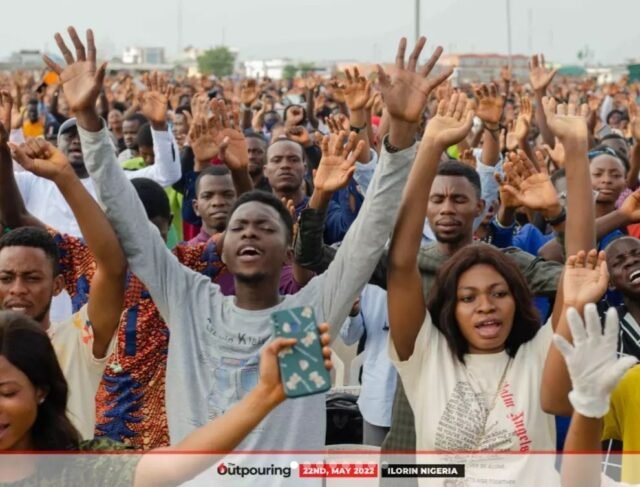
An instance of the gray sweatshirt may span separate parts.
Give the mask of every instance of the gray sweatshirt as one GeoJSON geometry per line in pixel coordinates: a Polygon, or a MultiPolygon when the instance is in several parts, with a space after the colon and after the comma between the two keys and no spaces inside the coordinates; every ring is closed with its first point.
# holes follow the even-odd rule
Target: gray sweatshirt
{"type": "MultiPolygon", "coordinates": [[[[156,227],[149,221],[133,187],[118,164],[104,127],[100,132],[92,133],[79,128],[86,166],[95,184],[97,195],[122,245],[132,271],[146,286],[170,330],[166,385],[166,404],[171,444],[179,442],[195,429],[223,414],[257,384],[259,352],[272,335],[271,313],[277,310],[301,306],[313,306],[319,322],[330,322],[332,337],[336,336],[352,305],[368,280],[382,253],[395,221],[406,179],[416,152],[416,146],[393,154],[382,151],[379,165],[360,213],[348,232],[335,258],[325,273],[316,277],[297,294],[284,296],[279,304],[269,309],[250,311],[237,307],[233,296],[224,297],[218,286],[207,277],[183,266],[167,248],[156,227]]],[[[255,430],[246,437],[235,451],[277,451],[324,450],[326,421],[325,395],[287,400],[270,413],[255,430]]],[[[288,479],[273,476],[252,478],[252,484],[283,485],[288,479]]],[[[298,474],[292,474],[287,485],[300,485],[298,474]]],[[[277,465],[280,458],[273,455],[267,461],[277,465]]],[[[259,460],[253,456],[243,464],[254,464],[259,460]]],[[[236,477],[232,483],[236,485],[248,479],[236,477]]]]}

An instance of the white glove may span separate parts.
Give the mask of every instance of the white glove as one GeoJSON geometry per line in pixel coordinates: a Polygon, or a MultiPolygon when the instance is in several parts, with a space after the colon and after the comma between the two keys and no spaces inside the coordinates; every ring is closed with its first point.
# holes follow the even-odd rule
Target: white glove
{"type": "Polygon", "coordinates": [[[584,311],[586,326],[575,308],[568,309],[567,318],[573,339],[573,346],[562,336],[554,335],[553,342],[565,359],[573,388],[569,395],[569,399],[575,410],[585,417],[601,418],[608,412],[611,393],[626,371],[637,363],[637,358],[630,356],[617,358],[617,347],[619,327],[618,315],[615,308],[610,308],[606,313],[604,335],[595,304],[586,304],[584,311]]]}

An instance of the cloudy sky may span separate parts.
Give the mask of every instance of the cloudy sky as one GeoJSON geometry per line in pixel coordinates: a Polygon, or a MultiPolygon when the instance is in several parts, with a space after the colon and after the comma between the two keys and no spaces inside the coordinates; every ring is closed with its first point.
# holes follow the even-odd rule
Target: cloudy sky
{"type": "MultiPolygon", "coordinates": [[[[11,17],[3,22],[0,58],[20,49],[54,49],[53,33],[71,24],[81,29],[93,27],[100,51],[110,56],[117,55],[128,45],[165,46],[170,55],[176,52],[179,41],[178,29],[179,19],[178,10],[182,11],[182,46],[212,47],[223,43],[238,49],[242,60],[281,57],[312,61],[335,60],[391,61],[399,36],[414,37],[414,0],[187,0],[37,0],[25,1],[3,0],[4,12],[11,17]]],[[[640,2],[633,0],[582,0],[578,2],[566,0],[511,0],[512,53],[545,52],[549,60],[566,63],[577,62],[576,53],[588,45],[597,62],[616,63],[640,56],[640,2]]],[[[429,38],[429,46],[440,44],[449,52],[507,52],[506,0],[421,0],[421,32],[429,38]]]]}

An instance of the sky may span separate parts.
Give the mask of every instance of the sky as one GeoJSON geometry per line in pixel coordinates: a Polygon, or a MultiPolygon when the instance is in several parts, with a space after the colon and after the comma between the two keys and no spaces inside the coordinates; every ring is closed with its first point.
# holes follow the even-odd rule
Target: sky
{"type": "MultiPolygon", "coordinates": [[[[38,0],[25,1],[2,0],[11,21],[3,22],[0,58],[5,58],[13,52],[22,49],[56,50],[53,33],[72,25],[81,30],[93,27],[99,53],[106,57],[119,56],[126,46],[164,46],[170,56],[175,54],[179,45],[206,48],[224,44],[238,50],[240,60],[279,58],[285,57],[301,61],[333,60],[371,62],[387,62],[393,59],[398,40],[402,35],[414,40],[414,0],[234,0],[222,2],[218,0],[38,0]],[[181,39],[179,33],[180,17],[182,22],[181,39]]],[[[640,3],[636,0],[511,0],[512,54],[545,53],[547,60],[560,63],[577,63],[577,52],[587,46],[593,53],[593,61],[609,64],[621,63],[631,58],[640,58],[640,3]]],[[[421,0],[420,29],[428,39],[427,52],[440,44],[448,53],[485,52],[507,53],[507,27],[506,0],[421,0]]]]}

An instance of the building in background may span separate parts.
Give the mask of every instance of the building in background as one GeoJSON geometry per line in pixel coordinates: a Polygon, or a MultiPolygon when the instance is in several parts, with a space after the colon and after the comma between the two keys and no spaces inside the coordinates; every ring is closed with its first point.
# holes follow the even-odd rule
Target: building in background
{"type": "MultiPolygon", "coordinates": [[[[445,54],[440,58],[439,63],[442,66],[450,66],[454,68],[453,83],[459,85],[465,83],[476,82],[485,83],[500,79],[500,75],[501,69],[509,64],[509,56],[500,54],[479,54],[463,53],[461,54],[445,54]]],[[[524,55],[512,55],[511,60],[512,74],[515,80],[522,82],[528,80],[529,74],[529,57],[524,55]]]]}
{"type": "Polygon", "coordinates": [[[162,47],[128,47],[123,51],[122,59],[123,64],[165,64],[165,49],[162,47]]]}

